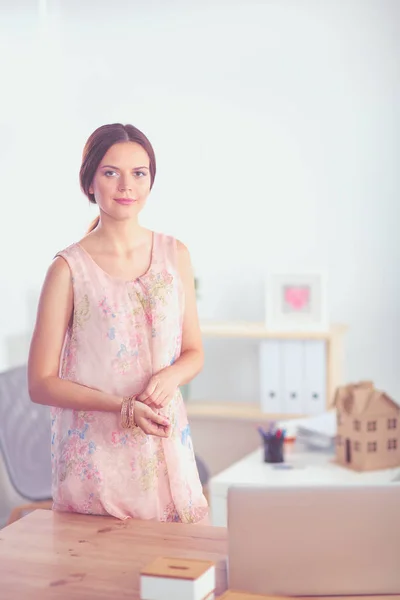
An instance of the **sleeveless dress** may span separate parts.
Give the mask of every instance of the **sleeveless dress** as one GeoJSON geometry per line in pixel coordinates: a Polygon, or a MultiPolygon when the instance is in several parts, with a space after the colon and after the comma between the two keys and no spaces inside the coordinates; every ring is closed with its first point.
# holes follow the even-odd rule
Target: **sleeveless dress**
{"type": "MultiPolygon", "coordinates": [[[[173,430],[169,439],[144,434],[141,429],[125,430],[120,427],[120,413],[51,408],[52,443],[52,489],[54,510],[112,516],[122,519],[133,518],[194,523],[208,516],[208,505],[204,496],[196,464],[186,410],[179,388],[172,401],[159,412],[169,417],[173,430]]],[[[86,251],[77,242],[59,253],[69,264],[73,283],[74,311],[66,335],[60,363],[60,377],[111,394],[123,396],[140,393],[152,375],[174,363],[181,351],[184,292],[178,271],[176,241],[173,237],[154,232],[151,263],[147,272],[136,280],[128,281],[112,277],[102,270],[86,251]]]]}

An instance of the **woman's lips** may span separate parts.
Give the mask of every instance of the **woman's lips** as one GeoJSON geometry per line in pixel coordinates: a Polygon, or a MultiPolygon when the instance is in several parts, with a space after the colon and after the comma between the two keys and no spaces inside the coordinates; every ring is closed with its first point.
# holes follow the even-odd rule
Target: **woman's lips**
{"type": "Polygon", "coordinates": [[[129,205],[135,202],[135,200],[134,199],[126,198],[116,198],[115,201],[120,204],[125,205],[129,205]]]}

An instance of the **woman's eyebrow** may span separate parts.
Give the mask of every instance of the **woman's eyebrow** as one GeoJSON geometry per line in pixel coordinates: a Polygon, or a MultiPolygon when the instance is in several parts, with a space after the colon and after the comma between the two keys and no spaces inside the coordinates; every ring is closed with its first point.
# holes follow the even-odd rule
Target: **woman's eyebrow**
{"type": "MultiPolygon", "coordinates": [[[[101,168],[109,168],[117,170],[120,170],[119,167],[118,167],[111,165],[102,165],[101,168]]],[[[140,166],[136,167],[133,167],[132,171],[133,170],[145,169],[149,170],[149,167],[145,166],[140,166]]]]}

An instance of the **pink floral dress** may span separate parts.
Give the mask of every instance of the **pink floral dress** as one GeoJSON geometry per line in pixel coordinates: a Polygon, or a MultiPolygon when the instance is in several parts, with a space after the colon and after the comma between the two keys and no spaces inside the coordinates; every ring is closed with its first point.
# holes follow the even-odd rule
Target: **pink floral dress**
{"type": "MultiPolygon", "coordinates": [[[[172,436],[167,439],[144,434],[140,428],[128,431],[121,428],[119,413],[52,408],[52,442],[53,506],[54,510],[114,516],[121,519],[133,518],[192,523],[200,521],[208,515],[208,508],[199,479],[184,402],[179,389],[172,401],[163,411],[172,421],[172,436]]],[[[184,294],[177,267],[177,250],[175,238],[154,232],[151,264],[148,271],[136,280],[126,281],[108,276],[79,244],[73,244],[57,254],[66,260],[71,270],[74,294],[74,312],[65,340],[60,368],[60,376],[71,381],[112,394],[123,396],[141,392],[153,374],[173,363],[179,357],[181,349],[184,294]]]]}

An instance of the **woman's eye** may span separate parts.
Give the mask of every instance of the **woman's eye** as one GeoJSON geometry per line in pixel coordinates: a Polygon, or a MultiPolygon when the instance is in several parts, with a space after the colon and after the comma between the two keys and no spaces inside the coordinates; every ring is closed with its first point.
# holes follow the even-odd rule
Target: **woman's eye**
{"type": "Polygon", "coordinates": [[[146,172],[141,171],[137,171],[136,170],[135,175],[139,177],[143,177],[146,176],[146,172]]]}
{"type": "Polygon", "coordinates": [[[104,172],[104,173],[106,177],[111,177],[117,175],[116,171],[108,170],[104,172]]]}

